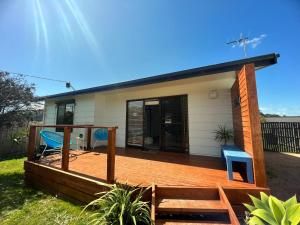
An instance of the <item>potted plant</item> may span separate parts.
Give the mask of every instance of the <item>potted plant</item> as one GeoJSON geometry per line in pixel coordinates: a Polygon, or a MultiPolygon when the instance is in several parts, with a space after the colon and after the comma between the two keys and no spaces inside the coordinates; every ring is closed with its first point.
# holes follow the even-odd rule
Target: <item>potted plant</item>
{"type": "Polygon", "coordinates": [[[223,144],[221,145],[227,145],[227,142],[233,138],[233,133],[231,129],[227,129],[225,125],[219,125],[217,130],[214,131],[215,136],[215,140],[221,143],[223,144]]]}

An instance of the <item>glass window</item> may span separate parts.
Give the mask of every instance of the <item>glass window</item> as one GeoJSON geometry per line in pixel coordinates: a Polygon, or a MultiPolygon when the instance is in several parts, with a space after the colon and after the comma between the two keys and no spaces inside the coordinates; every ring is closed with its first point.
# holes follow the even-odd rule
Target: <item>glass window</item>
{"type": "Polygon", "coordinates": [[[70,103],[72,104],[66,104],[64,116],[64,123],[67,124],[73,124],[74,110],[74,103],[70,103]]]}
{"type": "Polygon", "coordinates": [[[128,128],[127,139],[127,144],[129,145],[142,146],[143,144],[143,101],[132,101],[128,102],[128,109],[127,113],[128,119],[128,123],[127,130],[128,128]]]}
{"type": "MultiPolygon", "coordinates": [[[[68,124],[72,125],[73,124],[74,116],[74,111],[75,103],[58,103],[57,106],[57,118],[56,123],[57,125],[64,124],[68,124]]],[[[57,128],[56,131],[58,132],[62,132],[63,130],[63,128],[57,128]]]]}

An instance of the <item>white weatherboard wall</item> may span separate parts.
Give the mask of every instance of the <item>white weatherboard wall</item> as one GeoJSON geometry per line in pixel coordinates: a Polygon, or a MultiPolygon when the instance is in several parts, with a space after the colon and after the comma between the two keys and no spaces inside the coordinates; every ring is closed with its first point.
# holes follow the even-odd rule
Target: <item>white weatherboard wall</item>
{"type": "MultiPolygon", "coordinates": [[[[74,120],[74,124],[92,124],[102,126],[118,126],[117,132],[116,143],[117,147],[125,147],[126,137],[126,104],[127,100],[187,94],[188,98],[189,153],[196,155],[220,156],[220,144],[214,140],[214,136],[213,131],[218,128],[218,125],[225,125],[231,129],[233,128],[230,89],[234,81],[234,74],[219,75],[200,77],[149,85],[106,92],[101,92],[73,97],[76,102],[74,120]],[[217,90],[218,96],[216,99],[211,99],[208,94],[210,90],[217,90]]],[[[46,100],[45,113],[45,124],[55,124],[56,120],[56,111],[55,102],[55,101],[46,100]]],[[[73,141],[78,133],[73,131],[72,135],[73,141]]]]}
{"type": "MultiPolygon", "coordinates": [[[[94,94],[90,94],[86,95],[82,95],[73,97],[70,98],[75,100],[74,125],[79,124],[90,124],[88,125],[94,124],[95,112],[95,98],[94,94]]],[[[56,99],[54,100],[46,100],[45,105],[44,124],[47,125],[55,125],[56,123],[56,117],[57,111],[56,102],[58,101],[62,101],[62,99],[56,99]]],[[[85,129],[73,129],[73,131],[71,135],[72,143],[71,147],[74,148],[76,147],[76,137],[78,137],[80,133],[84,134],[85,133],[85,129]]],[[[53,130],[55,129],[46,128],[49,130],[53,130]]]]}
{"type": "MultiPolygon", "coordinates": [[[[95,98],[94,94],[87,94],[89,95],[84,95],[72,97],[69,99],[75,99],[74,125],[75,124],[93,124],[95,115],[94,116],[95,110],[95,98]]],[[[63,101],[63,99],[56,99],[54,100],[46,100],[45,105],[45,109],[44,124],[51,125],[55,125],[56,123],[56,117],[57,111],[56,102],[63,101]]]]}
{"type": "Polygon", "coordinates": [[[229,78],[208,80],[197,78],[182,81],[175,81],[164,83],[125,89],[102,93],[95,93],[95,99],[96,103],[95,110],[95,124],[109,126],[118,126],[117,133],[117,139],[116,143],[118,147],[125,147],[126,137],[126,104],[127,100],[177,95],[188,94],[188,110],[189,132],[189,154],[213,156],[220,156],[220,144],[215,141],[213,131],[218,128],[218,125],[225,125],[232,130],[232,113],[230,88],[233,82],[232,76],[229,78]],[[218,96],[215,100],[208,97],[208,91],[217,89],[218,96]]]}

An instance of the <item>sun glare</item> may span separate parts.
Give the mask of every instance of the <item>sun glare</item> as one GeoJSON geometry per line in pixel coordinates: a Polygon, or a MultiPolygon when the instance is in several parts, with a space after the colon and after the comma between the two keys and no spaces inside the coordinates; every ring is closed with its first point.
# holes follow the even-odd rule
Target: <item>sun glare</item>
{"type": "Polygon", "coordinates": [[[48,7],[52,6],[52,7],[56,12],[57,18],[51,18],[53,19],[57,19],[61,25],[60,28],[64,41],[64,45],[67,49],[71,55],[71,50],[70,43],[75,42],[74,34],[74,30],[79,29],[80,33],[86,42],[91,51],[98,57],[100,56],[99,46],[98,42],[89,25],[85,17],[77,3],[73,0],[69,0],[48,2],[43,2],[39,0],[32,0],[32,6],[34,18],[34,27],[35,31],[36,47],[37,51],[39,51],[40,47],[44,46],[47,56],[49,55],[49,36],[51,33],[48,27],[50,25],[50,21],[47,21],[47,16],[45,16],[45,10],[48,10],[48,7]]]}

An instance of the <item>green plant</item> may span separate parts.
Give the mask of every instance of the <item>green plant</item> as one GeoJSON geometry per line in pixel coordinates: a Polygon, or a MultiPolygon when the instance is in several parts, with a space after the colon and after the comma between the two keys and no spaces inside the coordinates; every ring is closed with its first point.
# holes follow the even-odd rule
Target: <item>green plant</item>
{"type": "Polygon", "coordinates": [[[9,139],[12,144],[18,144],[25,143],[26,141],[27,136],[29,131],[28,126],[27,127],[23,127],[22,129],[17,131],[10,134],[9,139]]]}
{"type": "Polygon", "coordinates": [[[98,193],[102,195],[97,199],[88,204],[83,210],[84,211],[90,207],[94,212],[91,216],[91,224],[116,225],[118,224],[123,225],[137,225],[152,224],[151,219],[150,212],[150,208],[147,202],[141,201],[144,194],[149,188],[143,190],[138,187],[131,187],[127,185],[116,184],[112,185],[106,185],[109,189],[109,191],[98,193]]]}
{"type": "Polygon", "coordinates": [[[228,141],[229,140],[233,138],[233,134],[232,130],[228,129],[227,129],[225,125],[223,126],[219,125],[217,130],[214,131],[215,136],[215,140],[219,141],[217,142],[223,142],[225,146],[226,145],[228,141]]]}
{"type": "Polygon", "coordinates": [[[261,200],[253,196],[249,195],[254,205],[244,204],[244,205],[249,211],[248,215],[246,218],[246,223],[252,225],[262,225],[266,224],[277,225],[296,225],[300,223],[300,205],[297,201],[296,195],[284,202],[271,195],[269,196],[262,192],[260,194],[261,200]]]}

